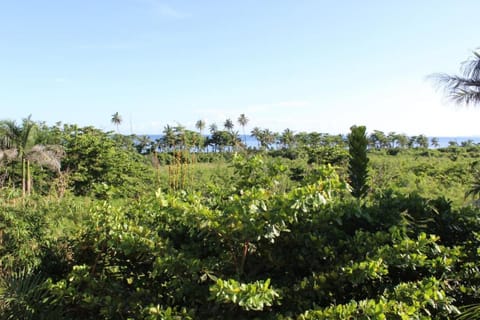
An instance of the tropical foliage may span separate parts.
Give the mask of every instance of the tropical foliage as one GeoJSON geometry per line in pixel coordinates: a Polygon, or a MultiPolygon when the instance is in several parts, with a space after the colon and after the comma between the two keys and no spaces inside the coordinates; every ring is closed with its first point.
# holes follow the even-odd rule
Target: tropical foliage
{"type": "Polygon", "coordinates": [[[6,174],[0,192],[0,318],[9,319],[448,319],[468,316],[480,301],[480,279],[478,269],[480,237],[480,210],[475,204],[477,191],[464,198],[466,191],[478,181],[476,160],[480,154],[480,148],[473,144],[430,149],[416,137],[410,145],[396,134],[374,131],[368,136],[365,127],[354,126],[348,138],[320,133],[296,133],[287,129],[280,135],[259,127],[254,130],[261,142],[259,147],[246,149],[232,127],[220,131],[216,125],[207,138],[200,133],[208,126],[203,122],[197,123],[198,132],[188,130],[179,124],[165,127],[164,135],[156,141],[143,136],[125,136],[88,127],[57,124],[51,127],[28,118],[20,125],[13,126],[20,137],[30,129],[26,145],[8,135],[8,123],[1,127],[1,170],[6,174]],[[23,195],[22,152],[30,164],[30,176],[37,186],[23,195]],[[32,158],[33,152],[50,153],[51,158],[32,158]],[[355,187],[360,191],[361,199],[351,192],[355,187]]]}

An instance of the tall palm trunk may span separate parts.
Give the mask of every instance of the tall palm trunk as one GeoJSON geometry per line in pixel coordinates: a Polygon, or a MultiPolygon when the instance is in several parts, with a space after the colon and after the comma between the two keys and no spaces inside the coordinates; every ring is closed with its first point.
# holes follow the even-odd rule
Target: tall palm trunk
{"type": "Polygon", "coordinates": [[[31,194],[32,186],[31,169],[29,160],[23,157],[22,162],[22,196],[24,197],[31,194]]]}
{"type": "Polygon", "coordinates": [[[26,159],[24,158],[22,158],[22,196],[25,197],[26,193],[26,159]]]}
{"type": "Polygon", "coordinates": [[[27,178],[26,183],[27,183],[26,187],[26,191],[27,195],[29,195],[31,194],[32,186],[31,170],[30,166],[30,162],[27,158],[26,165],[26,170],[27,178]]]}

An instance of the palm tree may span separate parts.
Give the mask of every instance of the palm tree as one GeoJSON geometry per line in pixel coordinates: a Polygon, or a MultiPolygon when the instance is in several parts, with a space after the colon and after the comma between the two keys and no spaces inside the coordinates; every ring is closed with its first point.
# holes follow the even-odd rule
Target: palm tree
{"type": "Polygon", "coordinates": [[[283,148],[287,148],[290,149],[294,140],[294,132],[288,128],[282,132],[282,133],[280,137],[280,143],[281,143],[283,148]]]}
{"type": "Polygon", "coordinates": [[[176,141],[175,136],[174,128],[169,125],[168,124],[165,128],[164,126],[162,141],[162,143],[165,149],[170,150],[170,151],[174,149],[176,141]]]}
{"type": "MultiPolygon", "coordinates": [[[[196,122],[195,126],[199,131],[199,135],[200,135],[198,143],[199,145],[199,150],[200,148],[200,144],[203,144],[204,140],[205,142],[205,138],[203,135],[203,130],[204,130],[206,126],[206,122],[205,121],[200,119],[196,122]]],[[[204,149],[203,147],[202,149],[204,149]]]]}
{"type": "Polygon", "coordinates": [[[259,143],[261,150],[265,150],[269,148],[271,144],[275,143],[276,138],[276,134],[268,129],[261,129],[257,127],[256,127],[252,130],[251,135],[255,137],[259,143]]]}
{"type": "Polygon", "coordinates": [[[155,152],[153,142],[149,136],[147,135],[142,135],[138,136],[135,136],[135,146],[137,150],[140,154],[148,154],[152,152],[152,151],[155,152]]]}
{"type": "Polygon", "coordinates": [[[394,148],[396,147],[397,137],[398,136],[397,133],[392,131],[387,134],[387,139],[388,147],[390,148],[394,148]]]}
{"type": "Polygon", "coordinates": [[[258,143],[259,148],[260,146],[260,138],[262,131],[259,127],[254,127],[251,132],[251,136],[255,137],[258,143]]]}
{"type": "Polygon", "coordinates": [[[31,116],[29,116],[23,120],[22,126],[17,125],[15,121],[6,120],[2,122],[2,130],[4,138],[1,140],[4,140],[4,146],[11,150],[14,149],[16,154],[22,163],[22,194],[25,195],[30,189],[30,178],[29,165],[28,161],[26,157],[26,151],[30,141],[31,141],[34,124],[31,120],[31,116]]]}
{"type": "Polygon", "coordinates": [[[233,128],[234,128],[234,124],[232,120],[230,119],[226,119],[226,121],[224,123],[224,127],[227,131],[232,132],[233,128]]]}
{"type": "Polygon", "coordinates": [[[176,145],[180,147],[180,149],[186,149],[188,146],[189,142],[187,138],[186,132],[186,128],[182,124],[178,123],[177,124],[173,129],[175,136],[176,145]]]}
{"type": "Polygon", "coordinates": [[[407,135],[400,133],[396,136],[397,145],[401,148],[406,148],[408,145],[409,139],[407,135]]]}
{"type": "Polygon", "coordinates": [[[32,183],[30,163],[33,162],[46,167],[56,172],[60,173],[60,161],[64,154],[62,147],[57,145],[51,145],[47,146],[35,144],[34,135],[36,125],[31,119],[31,115],[22,120],[22,125],[17,125],[15,121],[5,120],[0,122],[0,160],[6,159],[8,161],[19,159],[22,164],[22,195],[30,194],[32,189],[32,183]]]}
{"type": "Polygon", "coordinates": [[[205,121],[200,119],[196,122],[195,126],[199,131],[200,135],[202,135],[204,128],[205,130],[206,123],[205,121]]]}
{"type": "Polygon", "coordinates": [[[276,133],[271,131],[268,129],[263,129],[261,133],[261,138],[260,136],[261,142],[261,144],[262,148],[267,149],[271,147],[271,145],[275,143],[276,139],[276,133]]]}
{"type": "Polygon", "coordinates": [[[480,52],[473,52],[473,57],[463,63],[462,71],[462,75],[450,75],[442,73],[431,75],[437,81],[439,85],[443,87],[448,97],[456,103],[468,105],[471,104],[476,104],[480,102],[480,52]]]}
{"type": "Polygon", "coordinates": [[[428,148],[429,144],[429,139],[425,135],[421,134],[420,135],[416,137],[416,142],[419,147],[424,148],[428,148]]]}
{"type": "Polygon", "coordinates": [[[209,126],[209,130],[211,134],[215,133],[218,129],[218,128],[217,124],[213,123],[209,126]]]}
{"type": "Polygon", "coordinates": [[[384,148],[388,146],[388,139],[384,132],[383,132],[379,130],[374,130],[374,132],[369,135],[369,140],[371,145],[372,145],[377,149],[379,149],[384,148]]]}
{"type": "Polygon", "coordinates": [[[242,128],[244,138],[244,142],[245,146],[247,145],[245,131],[245,126],[248,124],[249,120],[245,115],[245,114],[242,113],[237,120],[240,125],[242,128]]]}
{"type": "Polygon", "coordinates": [[[122,119],[121,115],[117,112],[115,112],[112,116],[111,120],[112,124],[114,124],[115,125],[117,129],[117,134],[119,131],[119,126],[122,122],[122,119]]]}

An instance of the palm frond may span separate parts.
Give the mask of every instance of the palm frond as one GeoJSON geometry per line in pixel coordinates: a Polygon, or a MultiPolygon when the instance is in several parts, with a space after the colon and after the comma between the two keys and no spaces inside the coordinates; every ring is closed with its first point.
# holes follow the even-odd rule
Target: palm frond
{"type": "Polygon", "coordinates": [[[60,310],[53,304],[49,304],[50,299],[49,292],[41,285],[45,282],[45,278],[39,273],[26,269],[14,271],[6,273],[0,274],[0,313],[3,319],[49,319],[59,318],[60,314],[60,310]]]}
{"type": "Polygon", "coordinates": [[[61,159],[64,157],[65,153],[62,147],[57,145],[50,145],[46,146],[42,145],[36,145],[27,153],[27,159],[40,165],[48,168],[56,172],[60,172],[61,166],[61,159]]]}
{"type": "Polygon", "coordinates": [[[31,119],[31,115],[30,114],[27,118],[23,119],[23,125],[22,125],[20,138],[21,138],[20,144],[18,147],[22,149],[24,151],[30,146],[34,143],[32,138],[34,130],[36,125],[31,119]]]}
{"type": "Polygon", "coordinates": [[[11,148],[13,149],[7,149],[1,150],[0,148],[0,163],[4,162],[4,161],[8,163],[18,158],[18,150],[15,148],[11,148]]]}
{"type": "Polygon", "coordinates": [[[461,314],[455,319],[459,320],[471,320],[480,319],[480,304],[474,304],[466,306],[460,308],[461,314]]]}
{"type": "Polygon", "coordinates": [[[476,79],[476,80],[480,79],[480,52],[473,52],[474,57],[466,61],[462,64],[462,69],[464,77],[470,79],[476,79]]]}
{"type": "Polygon", "coordinates": [[[473,52],[474,56],[470,59],[464,62],[461,69],[463,75],[451,75],[443,73],[439,73],[428,76],[435,81],[438,87],[443,89],[448,98],[457,104],[473,105],[480,104],[480,52],[473,52]]]}
{"type": "Polygon", "coordinates": [[[12,120],[4,120],[0,122],[0,134],[1,138],[0,143],[0,147],[4,149],[8,149],[18,145],[20,143],[20,139],[22,128],[16,124],[16,122],[12,120]]]}

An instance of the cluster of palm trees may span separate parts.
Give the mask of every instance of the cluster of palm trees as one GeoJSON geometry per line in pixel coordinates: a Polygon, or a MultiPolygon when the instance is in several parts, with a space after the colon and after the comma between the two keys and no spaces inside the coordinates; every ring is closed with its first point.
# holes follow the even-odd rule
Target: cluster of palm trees
{"type": "MultiPolygon", "coordinates": [[[[205,146],[210,146],[215,150],[233,150],[240,146],[247,147],[245,128],[250,120],[242,113],[236,122],[242,127],[244,139],[243,144],[239,143],[238,133],[234,131],[234,124],[231,119],[227,119],[224,124],[225,130],[219,130],[215,122],[209,126],[210,136],[203,139],[207,123],[203,120],[198,120],[195,125],[199,132],[199,136],[195,136],[186,130],[173,130],[167,126],[164,131],[165,137],[157,145],[167,149],[177,146],[185,148],[185,141],[192,141],[194,146],[200,149],[201,143],[205,146]]],[[[461,75],[435,74],[431,76],[445,91],[448,97],[458,104],[474,105],[480,103],[480,51],[473,52],[473,57],[464,63],[461,75]]],[[[327,137],[314,133],[310,134],[304,133],[294,134],[289,128],[280,134],[273,132],[268,129],[262,129],[256,126],[250,133],[257,140],[261,149],[268,149],[275,145],[285,149],[297,145],[307,145],[338,144],[344,143],[344,137],[338,136],[327,137]]],[[[370,148],[396,148],[419,147],[426,148],[430,145],[434,147],[440,146],[438,138],[429,139],[425,135],[409,136],[392,132],[386,134],[380,131],[376,130],[368,136],[370,148]]],[[[112,123],[118,128],[122,121],[121,117],[118,112],[112,115],[112,123]]],[[[3,153],[0,159],[13,156],[3,153]]],[[[451,141],[450,145],[455,144],[451,141]]]]}
{"type": "Polygon", "coordinates": [[[430,145],[434,147],[439,147],[439,139],[434,137],[430,139],[426,136],[422,134],[413,136],[408,136],[404,134],[394,132],[390,132],[387,134],[379,130],[375,130],[368,136],[369,144],[369,148],[381,149],[404,148],[413,148],[417,147],[424,148],[428,148],[430,145]]]}
{"type": "Polygon", "coordinates": [[[9,181],[14,187],[15,183],[14,175],[21,165],[21,183],[23,195],[30,194],[33,187],[32,169],[31,164],[33,163],[41,167],[46,168],[54,172],[59,173],[61,168],[61,160],[64,155],[63,148],[57,144],[51,144],[48,137],[40,137],[38,134],[38,124],[32,121],[30,115],[19,124],[12,120],[4,120],[0,121],[0,168],[2,168],[2,182],[9,181]]]}
{"type": "MultiPolygon", "coordinates": [[[[234,130],[234,122],[230,119],[226,119],[224,123],[224,129],[220,130],[217,124],[213,123],[209,125],[209,133],[207,136],[204,132],[207,126],[205,120],[198,120],[195,124],[197,131],[188,130],[186,127],[180,124],[172,125],[166,125],[163,130],[161,137],[153,140],[148,136],[135,136],[134,138],[137,150],[141,153],[145,154],[155,152],[170,152],[182,150],[186,150],[199,152],[218,151],[229,151],[238,150],[246,147],[246,140],[242,142],[237,131],[234,130]]],[[[238,119],[239,125],[244,129],[249,120],[243,113],[238,119]]]]}
{"type": "MultiPolygon", "coordinates": [[[[247,145],[247,135],[243,134],[243,142],[230,119],[224,122],[223,129],[219,129],[218,125],[214,123],[210,124],[208,134],[204,133],[208,124],[203,120],[198,120],[195,125],[197,131],[189,130],[179,124],[173,126],[169,125],[165,126],[160,138],[153,140],[148,136],[135,136],[135,141],[138,151],[142,153],[161,152],[170,152],[178,150],[186,150],[198,152],[228,152],[241,150],[249,148],[255,148],[260,150],[283,149],[289,149],[301,147],[315,148],[320,147],[332,147],[336,146],[346,148],[346,136],[339,134],[334,135],[316,132],[295,132],[287,127],[282,133],[274,132],[267,128],[254,127],[249,134],[257,141],[257,146],[247,145]]],[[[374,130],[368,137],[369,149],[417,148],[439,147],[438,138],[429,138],[422,134],[415,136],[410,136],[393,132],[387,134],[379,130],[374,130]]],[[[244,132],[248,120],[240,123],[244,132]]]]}
{"type": "MultiPolygon", "coordinates": [[[[205,120],[198,120],[195,125],[197,132],[186,129],[183,125],[179,124],[173,126],[169,125],[165,126],[161,137],[153,141],[147,136],[136,136],[135,139],[137,148],[141,153],[162,152],[170,152],[178,150],[225,152],[229,152],[247,149],[247,147],[256,147],[248,145],[245,128],[249,121],[245,114],[241,114],[237,120],[238,125],[242,128],[243,140],[241,138],[238,131],[236,131],[234,122],[229,118],[224,121],[222,130],[215,122],[208,126],[208,134],[204,134],[207,128],[207,124],[205,120]]],[[[344,146],[345,142],[345,138],[341,135],[332,135],[313,132],[308,133],[306,132],[295,133],[290,129],[286,129],[281,133],[274,132],[267,128],[254,127],[249,134],[258,142],[257,148],[263,150],[274,149],[287,149],[299,146],[306,146],[311,147],[340,145],[344,146]]]]}

